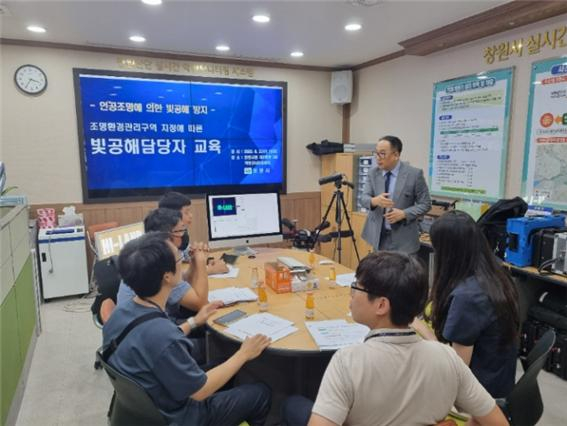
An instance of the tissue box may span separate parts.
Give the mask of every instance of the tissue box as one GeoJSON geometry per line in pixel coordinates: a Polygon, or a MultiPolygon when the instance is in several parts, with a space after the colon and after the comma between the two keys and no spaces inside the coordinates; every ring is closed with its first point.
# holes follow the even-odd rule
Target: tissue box
{"type": "Polygon", "coordinates": [[[58,222],[60,227],[82,226],[84,222],[83,217],[83,213],[79,213],[77,214],[68,214],[58,215],[58,222]]]}
{"type": "Polygon", "coordinates": [[[289,269],[281,264],[277,262],[267,262],[264,264],[265,276],[265,283],[277,293],[285,293],[291,291],[291,273],[289,269]]]}

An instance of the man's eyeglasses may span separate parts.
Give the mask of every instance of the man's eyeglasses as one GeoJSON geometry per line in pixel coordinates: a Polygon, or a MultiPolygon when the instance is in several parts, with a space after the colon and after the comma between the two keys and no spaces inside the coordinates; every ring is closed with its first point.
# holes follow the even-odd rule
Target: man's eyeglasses
{"type": "Polygon", "coordinates": [[[182,255],[180,255],[180,257],[176,259],[176,264],[182,262],[184,260],[184,256],[182,255]]]}
{"type": "Polygon", "coordinates": [[[386,158],[387,155],[390,154],[391,150],[390,152],[382,151],[374,151],[374,155],[378,157],[383,159],[386,158]]]}
{"type": "Polygon", "coordinates": [[[357,285],[357,282],[353,282],[350,287],[351,289],[351,294],[353,294],[355,290],[361,291],[366,293],[369,294],[375,295],[374,293],[364,288],[357,285]]]}
{"type": "Polygon", "coordinates": [[[184,229],[172,230],[170,232],[171,235],[180,236],[182,236],[185,232],[187,230],[185,227],[184,229]]]}

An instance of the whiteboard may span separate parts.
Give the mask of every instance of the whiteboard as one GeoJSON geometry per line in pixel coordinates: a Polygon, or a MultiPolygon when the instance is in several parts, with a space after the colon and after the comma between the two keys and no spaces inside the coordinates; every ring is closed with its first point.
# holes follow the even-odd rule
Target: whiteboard
{"type": "Polygon", "coordinates": [[[567,57],[543,60],[533,63],[530,82],[530,92],[524,156],[524,161],[522,185],[522,193],[527,199],[530,204],[539,204],[561,210],[567,209],[567,57]]]}
{"type": "Polygon", "coordinates": [[[509,128],[511,91],[514,69],[509,68],[493,71],[485,72],[436,83],[434,87],[433,97],[429,176],[431,194],[436,195],[488,201],[495,201],[503,197],[509,128]]]}

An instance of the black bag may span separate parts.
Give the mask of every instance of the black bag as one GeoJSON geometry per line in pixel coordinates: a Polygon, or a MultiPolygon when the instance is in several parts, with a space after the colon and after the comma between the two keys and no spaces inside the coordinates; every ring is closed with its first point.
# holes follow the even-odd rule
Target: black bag
{"type": "Polygon", "coordinates": [[[506,223],[509,218],[523,217],[528,209],[527,203],[521,197],[516,197],[512,199],[501,199],[494,204],[478,219],[477,223],[487,240],[495,255],[504,260],[507,243],[507,238],[506,223]]]}
{"type": "Polygon", "coordinates": [[[313,154],[318,156],[336,153],[341,153],[344,151],[344,147],[342,143],[335,142],[331,142],[327,140],[323,140],[320,144],[312,143],[305,147],[313,153],[313,154]]]}

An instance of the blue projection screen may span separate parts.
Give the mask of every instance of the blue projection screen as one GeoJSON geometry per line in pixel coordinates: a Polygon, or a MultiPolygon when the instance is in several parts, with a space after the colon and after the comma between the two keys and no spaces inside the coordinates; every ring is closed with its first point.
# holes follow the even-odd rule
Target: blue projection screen
{"type": "Polygon", "coordinates": [[[231,191],[246,192],[262,190],[285,192],[286,104],[287,83],[134,73],[80,69],[74,69],[74,77],[84,197],[85,202],[111,202],[121,200],[152,199],[168,190],[199,194],[231,191]]]}

